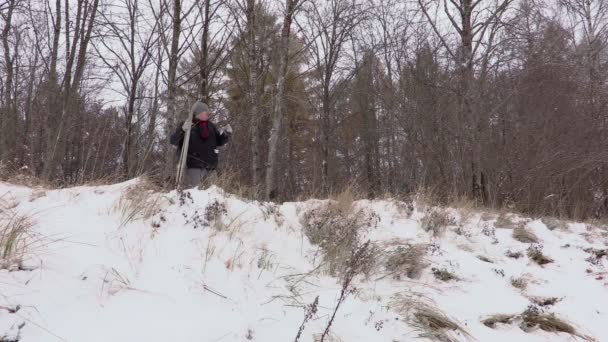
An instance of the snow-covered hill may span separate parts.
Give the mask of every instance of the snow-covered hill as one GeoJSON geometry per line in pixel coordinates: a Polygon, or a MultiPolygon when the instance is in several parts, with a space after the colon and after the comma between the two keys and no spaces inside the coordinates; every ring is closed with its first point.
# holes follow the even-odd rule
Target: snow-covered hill
{"type": "MultiPolygon", "coordinates": [[[[0,341],[150,342],[161,341],[294,341],[308,311],[309,318],[298,341],[319,341],[343,293],[344,299],[337,311],[325,341],[424,341],[426,337],[441,341],[560,341],[587,340],[608,341],[608,283],[607,266],[608,230],[584,223],[566,223],[452,209],[428,208],[421,204],[392,201],[357,201],[353,207],[328,212],[327,207],[345,204],[314,201],[279,205],[246,201],[213,187],[208,190],[189,190],[182,197],[175,193],[160,194],[146,189],[146,183],[135,180],[123,184],[46,191],[0,183],[0,241],[2,261],[0,273],[0,341]],[[369,240],[370,265],[341,293],[348,270],[330,275],[321,247],[308,241],[316,229],[326,229],[315,242],[327,248],[344,245],[343,219],[356,221],[359,245],[369,240]],[[544,331],[540,329],[577,330],[573,334],[544,331]],[[318,295],[318,305],[314,314],[310,307],[318,295]],[[503,321],[494,324],[489,317],[503,321]]],[[[333,257],[338,260],[350,251],[338,250],[333,257]]],[[[350,266],[352,258],[341,258],[350,266]]]]}

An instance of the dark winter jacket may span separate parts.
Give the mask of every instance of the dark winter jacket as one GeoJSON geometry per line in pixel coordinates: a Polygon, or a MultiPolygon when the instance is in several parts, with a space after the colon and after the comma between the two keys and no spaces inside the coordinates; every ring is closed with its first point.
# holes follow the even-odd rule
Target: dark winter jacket
{"type": "MultiPolygon", "coordinates": [[[[217,168],[218,158],[218,152],[217,147],[224,145],[228,142],[230,135],[225,133],[221,134],[217,129],[213,123],[209,121],[207,126],[208,136],[205,140],[203,135],[203,131],[200,120],[193,123],[190,134],[190,138],[187,159],[186,163],[188,168],[203,168],[211,170],[217,168]]],[[[169,139],[171,144],[177,146],[177,156],[180,156],[185,134],[182,128],[183,121],[169,139]]]]}

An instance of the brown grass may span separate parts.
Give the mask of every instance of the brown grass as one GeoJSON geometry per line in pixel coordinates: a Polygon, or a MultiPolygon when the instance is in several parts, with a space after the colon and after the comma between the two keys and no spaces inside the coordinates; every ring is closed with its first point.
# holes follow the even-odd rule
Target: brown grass
{"type": "Polygon", "coordinates": [[[542,248],[538,246],[532,246],[528,249],[527,253],[528,257],[536,263],[541,266],[545,265],[546,264],[552,263],[554,260],[546,256],[542,253],[542,248]]]}
{"type": "Polygon", "coordinates": [[[446,211],[440,210],[430,210],[421,220],[421,227],[424,231],[429,232],[435,237],[440,237],[446,230],[448,225],[454,224],[453,220],[446,211]]]}
{"type": "Polygon", "coordinates": [[[580,338],[587,341],[595,341],[592,337],[586,336],[579,333],[576,328],[569,323],[556,317],[555,315],[543,313],[536,307],[531,306],[525,311],[519,315],[507,314],[501,314],[493,315],[481,321],[482,323],[490,328],[496,328],[496,324],[511,324],[515,322],[520,322],[519,327],[526,332],[531,332],[536,329],[540,329],[544,331],[555,333],[566,333],[580,338]]]}
{"type": "Polygon", "coordinates": [[[501,228],[512,229],[516,227],[516,225],[512,219],[511,218],[509,214],[502,212],[497,218],[494,224],[495,228],[501,228]]]}
{"type": "MultiPolygon", "coordinates": [[[[353,252],[359,245],[359,238],[363,230],[372,224],[373,218],[370,214],[362,210],[355,210],[350,200],[347,197],[341,201],[333,201],[327,202],[309,210],[302,216],[301,222],[304,229],[304,233],[312,244],[318,245],[323,255],[323,260],[327,264],[329,274],[336,276],[343,273],[353,252]]],[[[374,269],[374,265],[378,261],[368,260],[369,264],[363,271],[366,275],[374,269]]],[[[380,252],[370,254],[378,256],[380,252]]],[[[372,246],[373,250],[378,247],[372,246]]]]}
{"type": "Polygon", "coordinates": [[[520,326],[524,331],[529,332],[537,328],[547,332],[558,333],[566,333],[580,338],[587,341],[595,341],[592,337],[583,335],[578,332],[576,328],[569,323],[559,318],[552,314],[541,313],[536,310],[528,310],[521,315],[522,320],[523,320],[520,326]]]}
{"type": "Polygon", "coordinates": [[[541,220],[549,230],[554,230],[558,229],[559,230],[567,230],[568,226],[567,222],[551,217],[543,217],[541,220]]]}
{"type": "Polygon", "coordinates": [[[33,219],[29,216],[21,214],[14,210],[15,204],[2,201],[0,197],[0,269],[5,269],[10,268],[16,265],[20,267],[26,253],[32,249],[36,243],[41,241],[34,237],[31,230],[34,224],[33,219]]]}
{"type": "Polygon", "coordinates": [[[146,220],[158,213],[159,213],[163,204],[163,195],[158,187],[151,182],[143,179],[136,184],[129,186],[114,205],[113,210],[121,215],[121,219],[120,228],[131,222],[137,220],[146,220]]]}
{"type": "Polygon", "coordinates": [[[516,288],[523,291],[524,290],[526,289],[528,284],[528,280],[523,277],[520,277],[516,278],[511,278],[511,285],[516,288]]]}
{"type": "Polygon", "coordinates": [[[534,233],[527,229],[522,225],[521,225],[516,228],[513,231],[512,235],[513,239],[514,239],[523,243],[538,243],[539,239],[534,233]]]}
{"type": "Polygon", "coordinates": [[[420,244],[418,245],[410,245],[400,246],[390,252],[385,264],[386,269],[396,278],[398,279],[403,275],[411,279],[419,278],[422,272],[428,265],[428,263],[425,258],[427,246],[420,244]]]}
{"type": "Polygon", "coordinates": [[[483,320],[482,319],[482,323],[488,327],[493,329],[497,327],[495,326],[500,323],[501,324],[511,324],[516,317],[516,315],[500,314],[496,314],[498,315],[493,315],[483,320]]]}
{"type": "Polygon", "coordinates": [[[401,315],[406,322],[414,327],[419,333],[419,337],[427,338],[433,341],[450,342],[460,340],[455,337],[459,335],[466,337],[467,341],[473,337],[459,324],[453,319],[449,317],[438,308],[429,300],[421,296],[399,294],[393,298],[391,305],[395,311],[401,315]]]}

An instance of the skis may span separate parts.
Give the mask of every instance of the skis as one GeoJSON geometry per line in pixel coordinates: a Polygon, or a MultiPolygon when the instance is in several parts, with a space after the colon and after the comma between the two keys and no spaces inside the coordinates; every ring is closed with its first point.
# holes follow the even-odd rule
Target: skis
{"type": "MultiPolygon", "coordinates": [[[[176,188],[178,191],[182,191],[182,183],[185,171],[187,166],[186,165],[187,158],[189,145],[189,140],[191,129],[191,125],[185,132],[179,161],[176,179],[176,188]]],[[[190,120],[190,115],[189,115],[186,120],[190,120]]]]}

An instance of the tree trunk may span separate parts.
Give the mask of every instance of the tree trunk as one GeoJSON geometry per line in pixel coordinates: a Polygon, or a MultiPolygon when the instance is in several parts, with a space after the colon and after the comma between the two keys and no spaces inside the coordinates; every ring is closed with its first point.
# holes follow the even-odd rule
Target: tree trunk
{"type": "MultiPolygon", "coordinates": [[[[169,120],[167,120],[168,126],[165,131],[169,132],[176,126],[178,121],[179,121],[176,108],[176,103],[177,85],[176,81],[177,69],[179,61],[179,42],[181,27],[181,0],[174,0],[173,7],[172,38],[169,60],[168,77],[167,83],[168,88],[167,93],[167,109],[169,120]]],[[[167,176],[173,175],[174,167],[176,163],[174,154],[171,148],[167,148],[167,162],[165,171],[167,176]]]]}
{"type": "Polygon", "coordinates": [[[295,8],[297,5],[297,0],[286,0],[286,9],[281,36],[280,49],[280,60],[277,90],[274,102],[274,112],[269,142],[269,148],[266,175],[266,180],[265,195],[267,199],[273,199],[277,194],[277,188],[275,179],[276,173],[278,144],[282,129],[283,113],[285,107],[284,103],[285,91],[285,84],[289,66],[290,29],[295,8]]]}
{"type": "Polygon", "coordinates": [[[4,55],[4,62],[6,70],[6,76],[4,88],[5,92],[2,106],[3,112],[0,116],[0,132],[1,136],[0,156],[0,160],[11,161],[14,154],[12,150],[15,144],[14,143],[16,124],[13,113],[16,108],[13,108],[13,87],[14,67],[9,42],[9,34],[11,31],[12,17],[16,2],[15,0],[10,0],[8,4],[8,10],[6,16],[2,16],[5,22],[1,36],[4,55]]]}
{"type": "Polygon", "coordinates": [[[259,74],[257,62],[255,22],[256,18],[255,11],[255,0],[247,0],[247,6],[246,10],[248,41],[248,59],[249,75],[248,94],[250,122],[250,126],[252,141],[251,147],[252,159],[252,184],[255,188],[260,185],[261,173],[261,166],[260,162],[261,158],[260,147],[261,149],[259,128],[260,122],[258,100],[259,90],[258,92],[259,74]]]}

